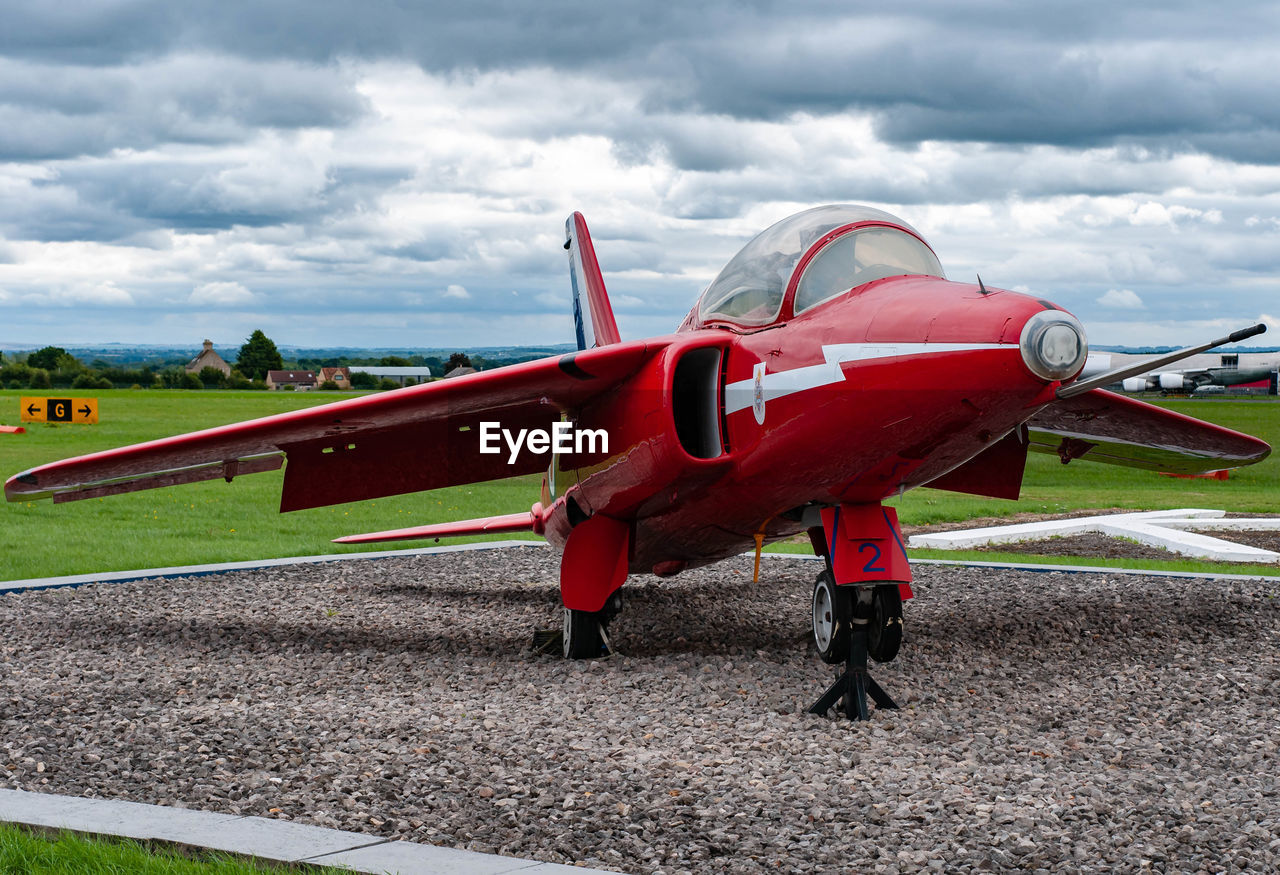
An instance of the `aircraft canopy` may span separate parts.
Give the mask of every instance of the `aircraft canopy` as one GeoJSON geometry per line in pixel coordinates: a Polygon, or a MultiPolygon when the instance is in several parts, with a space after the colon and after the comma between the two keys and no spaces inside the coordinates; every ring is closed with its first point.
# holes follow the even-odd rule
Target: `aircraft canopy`
{"type": "Polygon", "coordinates": [[[906,223],[887,212],[864,206],[843,204],[816,207],[783,219],[760,233],[738,252],[703,293],[699,306],[701,321],[722,320],[745,326],[766,325],[778,319],[789,282],[807,252],[828,233],[848,225],[874,223],[833,239],[806,266],[793,309],[798,313],[865,282],[889,276],[914,274],[943,275],[937,258],[906,223]]]}

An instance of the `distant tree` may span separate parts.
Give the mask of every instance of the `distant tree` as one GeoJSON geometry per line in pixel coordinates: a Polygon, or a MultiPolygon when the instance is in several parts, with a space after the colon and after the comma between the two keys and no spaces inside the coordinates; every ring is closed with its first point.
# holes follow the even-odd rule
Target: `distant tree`
{"type": "Polygon", "coordinates": [[[340,388],[336,382],[332,380],[326,380],[319,384],[318,390],[332,391],[337,390],[340,388]]]}
{"type": "Polygon", "coordinates": [[[222,388],[227,383],[227,378],[219,368],[212,366],[204,366],[198,374],[198,378],[205,388],[222,388]]]}
{"type": "Polygon", "coordinates": [[[27,364],[31,367],[51,371],[56,370],[60,358],[67,355],[66,350],[59,347],[47,346],[27,355],[27,364]]]}
{"type": "Polygon", "coordinates": [[[97,378],[87,372],[78,375],[71,384],[71,388],[76,389],[91,389],[98,388],[97,383],[97,378]]]}
{"type": "Polygon", "coordinates": [[[29,387],[33,389],[50,389],[52,386],[49,371],[43,368],[33,368],[30,373],[29,387]]]}
{"type": "Polygon", "coordinates": [[[87,370],[85,365],[77,358],[70,354],[63,354],[57,358],[56,367],[57,371],[63,374],[70,375],[75,375],[83,373],[87,370]]]}
{"type": "Polygon", "coordinates": [[[278,370],[283,368],[283,360],[275,344],[260,330],[255,330],[240,349],[235,366],[244,374],[254,380],[265,379],[268,370],[278,370]]]}
{"type": "Polygon", "coordinates": [[[451,354],[444,368],[446,374],[458,367],[472,367],[471,359],[465,353],[459,352],[451,354]]]}
{"type": "Polygon", "coordinates": [[[356,370],[352,372],[350,381],[352,388],[361,389],[374,389],[378,387],[378,378],[368,372],[356,370]]]}
{"type": "Polygon", "coordinates": [[[19,388],[28,385],[31,377],[31,368],[23,362],[11,362],[0,367],[0,379],[10,388],[19,388]],[[16,381],[18,386],[10,385],[16,381]]]}
{"type": "Polygon", "coordinates": [[[409,359],[397,356],[385,356],[379,360],[378,365],[382,367],[407,367],[411,366],[409,359]]]}
{"type": "Polygon", "coordinates": [[[394,380],[385,377],[380,380],[379,387],[382,390],[392,390],[400,388],[399,384],[394,380]]]}
{"type": "Polygon", "coordinates": [[[184,371],[178,379],[177,388],[184,389],[202,389],[204,385],[196,374],[184,371]]]}

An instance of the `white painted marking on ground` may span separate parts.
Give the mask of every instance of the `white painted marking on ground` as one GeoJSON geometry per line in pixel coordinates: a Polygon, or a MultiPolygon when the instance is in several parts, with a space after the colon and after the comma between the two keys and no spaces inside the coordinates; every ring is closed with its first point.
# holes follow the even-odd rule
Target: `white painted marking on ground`
{"type": "Polygon", "coordinates": [[[1280,520],[1223,519],[1225,510],[1181,509],[1107,515],[914,535],[909,538],[909,546],[917,548],[958,549],[1081,534],[1102,534],[1129,539],[1191,557],[1219,561],[1280,563],[1280,553],[1184,530],[1194,528],[1211,528],[1227,530],[1280,530],[1280,520]]]}

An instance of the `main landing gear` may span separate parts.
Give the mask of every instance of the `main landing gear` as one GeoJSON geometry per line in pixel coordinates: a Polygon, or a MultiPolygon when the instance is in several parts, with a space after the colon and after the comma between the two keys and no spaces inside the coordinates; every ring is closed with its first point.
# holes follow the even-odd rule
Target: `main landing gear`
{"type": "Polygon", "coordinates": [[[831,569],[826,569],[819,575],[814,588],[812,606],[812,631],[819,655],[828,664],[846,663],[845,671],[810,709],[810,713],[824,715],[840,700],[846,717],[855,720],[869,720],[866,698],[869,694],[879,709],[897,709],[897,705],[867,672],[867,657],[885,664],[896,657],[902,641],[902,603],[898,583],[836,586],[831,569]]]}
{"type": "Polygon", "coordinates": [[[622,608],[621,595],[615,591],[602,610],[593,612],[564,608],[563,625],[563,656],[569,659],[589,659],[607,655],[612,652],[607,630],[609,625],[622,608]]]}

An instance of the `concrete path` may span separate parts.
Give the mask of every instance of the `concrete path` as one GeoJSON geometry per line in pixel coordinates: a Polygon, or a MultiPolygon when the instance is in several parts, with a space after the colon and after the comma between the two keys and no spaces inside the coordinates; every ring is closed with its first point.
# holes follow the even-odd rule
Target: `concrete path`
{"type": "Polygon", "coordinates": [[[358,872],[373,873],[488,875],[515,873],[522,875],[558,875],[564,873],[599,873],[603,871],[419,844],[265,818],[196,811],[122,801],[80,798],[13,790],[0,790],[0,821],[80,833],[152,840],[209,849],[283,863],[301,863],[348,868],[358,872]]]}

